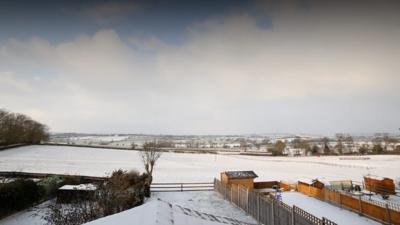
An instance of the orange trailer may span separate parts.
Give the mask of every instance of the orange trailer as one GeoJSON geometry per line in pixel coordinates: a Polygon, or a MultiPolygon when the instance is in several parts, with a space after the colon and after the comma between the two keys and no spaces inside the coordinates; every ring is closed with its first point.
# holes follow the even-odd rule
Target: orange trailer
{"type": "Polygon", "coordinates": [[[364,176],[364,188],[369,191],[374,192],[378,194],[386,195],[395,194],[395,187],[394,182],[392,179],[388,178],[372,176],[364,176]]]}

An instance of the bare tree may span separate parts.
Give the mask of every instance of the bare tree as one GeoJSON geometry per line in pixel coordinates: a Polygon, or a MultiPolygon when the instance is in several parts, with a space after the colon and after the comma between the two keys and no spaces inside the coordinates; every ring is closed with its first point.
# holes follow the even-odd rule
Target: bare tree
{"type": "Polygon", "coordinates": [[[309,141],[305,139],[301,139],[300,137],[297,137],[293,140],[292,144],[293,142],[293,146],[294,148],[305,149],[303,150],[307,153],[311,151],[310,141],[309,143],[309,141]]]}
{"type": "Polygon", "coordinates": [[[143,148],[143,149],[140,153],[142,160],[147,176],[147,178],[145,182],[144,193],[145,197],[150,197],[150,186],[152,182],[153,177],[152,176],[155,164],[159,158],[160,158],[162,153],[158,148],[159,147],[155,141],[153,142],[148,142],[144,143],[143,148]]]}
{"type": "Polygon", "coordinates": [[[344,135],[340,134],[336,134],[337,143],[334,148],[335,148],[337,152],[339,155],[343,154],[343,151],[345,147],[343,141],[344,143],[344,137],[345,139],[344,135]]]}
{"type": "Polygon", "coordinates": [[[272,149],[272,153],[274,156],[283,155],[283,152],[286,146],[286,145],[283,141],[279,140],[274,144],[274,145],[272,149]]]}
{"type": "Polygon", "coordinates": [[[329,155],[331,152],[331,150],[329,146],[329,141],[330,141],[327,137],[323,137],[321,140],[322,145],[323,147],[323,151],[325,155],[329,155]]]}
{"type": "Polygon", "coordinates": [[[159,152],[158,146],[156,142],[147,142],[143,144],[143,149],[140,153],[144,167],[148,176],[149,176],[150,180],[152,180],[152,176],[154,168],[156,162],[161,156],[162,152],[160,150],[159,152]]]}

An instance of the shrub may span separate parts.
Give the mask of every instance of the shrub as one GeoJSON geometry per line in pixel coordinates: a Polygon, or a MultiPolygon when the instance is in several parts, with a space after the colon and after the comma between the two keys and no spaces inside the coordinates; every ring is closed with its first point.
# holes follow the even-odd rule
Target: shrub
{"type": "Polygon", "coordinates": [[[42,188],[44,192],[44,196],[51,196],[55,195],[58,189],[61,185],[63,181],[63,180],[61,177],[57,176],[50,176],[48,177],[47,177],[38,182],[38,185],[42,188]]]}
{"type": "Polygon", "coordinates": [[[141,175],[135,171],[128,172],[123,170],[118,170],[113,172],[110,178],[106,182],[98,184],[93,199],[89,200],[76,198],[71,204],[65,205],[55,203],[49,207],[51,209],[42,217],[47,221],[47,225],[78,225],[105,216],[120,212],[138,205],[142,204],[144,199],[144,192],[146,180],[148,179],[148,175],[144,174],[141,175]]]}
{"type": "Polygon", "coordinates": [[[21,210],[32,205],[36,202],[40,200],[44,193],[44,190],[37,185],[34,181],[30,180],[19,179],[15,181],[1,186],[0,187],[0,202],[3,204],[0,204],[0,216],[4,216],[16,211],[21,210]]]}

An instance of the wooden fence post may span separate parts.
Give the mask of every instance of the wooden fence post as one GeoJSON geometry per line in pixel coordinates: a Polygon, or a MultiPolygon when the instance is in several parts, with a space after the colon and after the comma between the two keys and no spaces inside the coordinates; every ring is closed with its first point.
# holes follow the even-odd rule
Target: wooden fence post
{"type": "Polygon", "coordinates": [[[361,195],[359,195],[359,214],[362,215],[363,214],[362,211],[362,204],[361,195]]]}
{"type": "Polygon", "coordinates": [[[183,183],[181,183],[180,187],[181,185],[181,193],[183,190],[183,183]]]}
{"type": "Polygon", "coordinates": [[[271,207],[271,218],[272,220],[271,225],[275,225],[275,220],[274,205],[274,200],[272,200],[271,207]]]}
{"type": "Polygon", "coordinates": [[[232,204],[233,201],[233,189],[231,186],[230,191],[230,200],[232,204]]]}
{"type": "Polygon", "coordinates": [[[216,178],[214,178],[213,188],[215,192],[216,189],[216,178]]]}
{"type": "Polygon", "coordinates": [[[294,207],[296,206],[293,206],[291,212],[291,225],[295,225],[295,212],[294,207]]]}
{"type": "Polygon", "coordinates": [[[260,224],[260,197],[257,193],[257,220],[260,224]]]}
{"type": "Polygon", "coordinates": [[[239,185],[237,185],[237,203],[236,201],[237,206],[241,207],[240,206],[240,194],[239,185]]]}
{"type": "Polygon", "coordinates": [[[392,224],[390,211],[387,202],[385,205],[387,217],[388,218],[387,222],[390,224],[392,224]]]}
{"type": "Polygon", "coordinates": [[[342,204],[341,193],[339,192],[337,192],[339,196],[339,202],[340,208],[342,208],[342,204]]]}
{"type": "Polygon", "coordinates": [[[246,188],[246,210],[249,214],[249,190],[250,189],[246,188]]]}

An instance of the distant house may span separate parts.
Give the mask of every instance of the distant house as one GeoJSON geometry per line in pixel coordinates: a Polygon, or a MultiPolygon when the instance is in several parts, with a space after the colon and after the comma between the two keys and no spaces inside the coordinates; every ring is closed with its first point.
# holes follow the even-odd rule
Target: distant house
{"type": "Polygon", "coordinates": [[[301,178],[303,179],[299,179],[298,182],[299,183],[305,184],[305,185],[313,187],[320,189],[323,189],[325,187],[325,183],[327,183],[318,179],[313,179],[301,178]]]}
{"type": "Polygon", "coordinates": [[[240,148],[240,143],[228,143],[223,146],[226,146],[228,148],[232,149],[236,148],[240,148]]]}
{"type": "Polygon", "coordinates": [[[235,184],[244,186],[250,189],[253,189],[254,185],[254,179],[258,177],[255,173],[254,171],[226,171],[221,173],[221,179],[222,183],[229,184],[235,184]]]}
{"type": "Polygon", "coordinates": [[[187,148],[187,144],[185,143],[175,143],[175,148],[187,148]]]}
{"type": "Polygon", "coordinates": [[[296,156],[305,156],[305,149],[298,148],[286,147],[283,152],[284,155],[291,156],[291,157],[296,156]]]}

